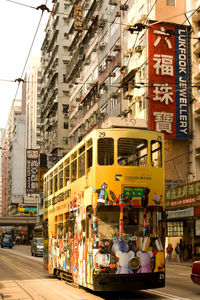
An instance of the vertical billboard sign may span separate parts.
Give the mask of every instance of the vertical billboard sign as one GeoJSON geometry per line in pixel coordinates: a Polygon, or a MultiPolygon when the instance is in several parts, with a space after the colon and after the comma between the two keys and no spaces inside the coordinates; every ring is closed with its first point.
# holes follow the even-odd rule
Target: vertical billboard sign
{"type": "Polygon", "coordinates": [[[152,24],[150,21],[148,31],[148,45],[149,67],[148,73],[149,77],[149,129],[158,131],[165,134],[165,138],[182,139],[189,139],[189,108],[188,104],[189,100],[188,93],[188,87],[190,80],[190,75],[188,72],[188,66],[191,64],[190,59],[188,43],[189,43],[189,31],[187,26],[168,23],[162,23],[152,24]]]}
{"type": "Polygon", "coordinates": [[[82,10],[83,10],[81,5],[75,5],[74,8],[74,30],[77,31],[82,31],[83,23],[83,14],[82,10]]]}
{"type": "Polygon", "coordinates": [[[39,151],[37,150],[31,149],[27,149],[26,152],[26,193],[29,194],[38,193],[38,176],[39,158],[39,151]]]}

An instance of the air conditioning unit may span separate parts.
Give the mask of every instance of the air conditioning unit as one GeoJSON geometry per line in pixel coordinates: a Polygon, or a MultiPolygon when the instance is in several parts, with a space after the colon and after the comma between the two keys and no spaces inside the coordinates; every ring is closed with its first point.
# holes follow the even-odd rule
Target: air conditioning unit
{"type": "Polygon", "coordinates": [[[118,97],[118,93],[112,93],[111,96],[111,98],[117,99],[118,97]]]}
{"type": "Polygon", "coordinates": [[[130,47],[126,52],[126,56],[128,56],[132,54],[132,49],[130,47]]]}
{"type": "Polygon", "coordinates": [[[103,66],[99,66],[99,73],[103,73],[104,69],[103,66]]]}
{"type": "Polygon", "coordinates": [[[68,113],[64,113],[64,118],[68,118],[69,114],[68,113]]]}
{"type": "Polygon", "coordinates": [[[106,43],[104,42],[103,42],[99,45],[99,49],[102,50],[106,47],[106,43]]]}
{"type": "Polygon", "coordinates": [[[147,19],[147,14],[142,14],[141,16],[137,21],[137,23],[141,23],[143,21],[147,19]]]}
{"type": "Polygon", "coordinates": [[[112,55],[107,55],[106,60],[107,61],[112,61],[113,57],[112,55]]]}
{"type": "Polygon", "coordinates": [[[85,61],[85,65],[90,65],[91,61],[92,60],[88,59],[85,61]]]}
{"type": "Polygon", "coordinates": [[[137,45],[135,48],[135,52],[137,53],[141,53],[144,47],[140,45],[137,45]]]}
{"type": "Polygon", "coordinates": [[[127,4],[123,4],[121,5],[120,6],[120,10],[125,11],[127,11],[129,7],[127,4]]]}
{"type": "Polygon", "coordinates": [[[121,12],[119,11],[116,12],[116,17],[120,17],[121,16],[121,12]]]}
{"type": "Polygon", "coordinates": [[[104,28],[105,24],[107,20],[107,19],[103,14],[101,18],[99,21],[99,26],[100,28],[104,28]]]}
{"type": "Polygon", "coordinates": [[[116,73],[114,72],[113,72],[108,75],[111,77],[116,77],[116,73]]]}
{"type": "Polygon", "coordinates": [[[141,101],[141,97],[140,96],[136,96],[135,99],[136,102],[140,102],[141,101]]]}
{"type": "Polygon", "coordinates": [[[116,45],[113,47],[113,51],[118,52],[120,51],[120,45],[116,45]]]}
{"type": "Polygon", "coordinates": [[[109,0],[109,5],[118,6],[116,5],[120,2],[117,0],[109,0]]]}
{"type": "Polygon", "coordinates": [[[124,95],[124,98],[127,99],[131,99],[133,97],[130,92],[131,91],[127,91],[124,95]]]}

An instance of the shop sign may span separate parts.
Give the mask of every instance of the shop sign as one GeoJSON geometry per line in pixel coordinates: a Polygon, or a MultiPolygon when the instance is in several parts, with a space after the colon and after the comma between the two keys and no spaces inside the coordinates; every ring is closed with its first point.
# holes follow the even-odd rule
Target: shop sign
{"type": "Polygon", "coordinates": [[[38,189],[41,193],[43,190],[43,186],[44,178],[44,174],[49,170],[47,169],[39,169],[38,172],[38,189]]]}
{"type": "Polygon", "coordinates": [[[38,172],[39,160],[38,162],[39,156],[39,151],[34,149],[27,149],[26,152],[26,194],[33,194],[38,193],[38,172]]]}
{"type": "Polygon", "coordinates": [[[149,25],[148,34],[149,80],[149,129],[164,132],[165,138],[182,139],[189,139],[189,107],[188,103],[189,95],[189,91],[188,87],[189,83],[188,73],[187,71],[191,63],[188,44],[190,40],[188,26],[168,23],[160,23],[152,24],[150,21],[149,25]]]}
{"type": "Polygon", "coordinates": [[[196,236],[200,236],[200,219],[196,219],[195,222],[195,234],[196,236]]]}
{"type": "Polygon", "coordinates": [[[194,207],[190,207],[185,209],[172,211],[167,211],[167,220],[172,219],[182,218],[187,217],[193,217],[194,215],[194,207]]]}
{"type": "Polygon", "coordinates": [[[194,216],[200,216],[200,205],[196,206],[194,208],[194,216]]]}
{"type": "Polygon", "coordinates": [[[167,190],[166,193],[166,208],[175,207],[181,207],[190,206],[194,204],[200,204],[200,179],[199,181],[191,182],[187,184],[178,186],[179,187],[172,188],[167,190]]]}

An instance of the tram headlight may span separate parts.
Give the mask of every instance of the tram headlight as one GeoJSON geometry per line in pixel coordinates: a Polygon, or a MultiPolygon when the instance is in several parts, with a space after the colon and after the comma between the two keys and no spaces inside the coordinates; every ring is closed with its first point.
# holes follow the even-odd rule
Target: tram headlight
{"type": "Polygon", "coordinates": [[[164,280],[165,278],[165,274],[163,273],[159,273],[159,280],[164,280]]]}

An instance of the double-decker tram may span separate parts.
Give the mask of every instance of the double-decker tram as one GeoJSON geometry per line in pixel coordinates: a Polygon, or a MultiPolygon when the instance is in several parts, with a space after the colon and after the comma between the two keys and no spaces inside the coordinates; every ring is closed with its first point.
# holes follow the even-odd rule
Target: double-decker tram
{"type": "Polygon", "coordinates": [[[164,141],[163,134],[153,131],[129,128],[111,128],[107,129],[96,129],[91,132],[52,168],[44,176],[44,266],[48,269],[49,273],[75,284],[83,286],[96,291],[129,291],[141,289],[164,287],[165,283],[164,222],[165,209],[164,188],[164,141]]]}

